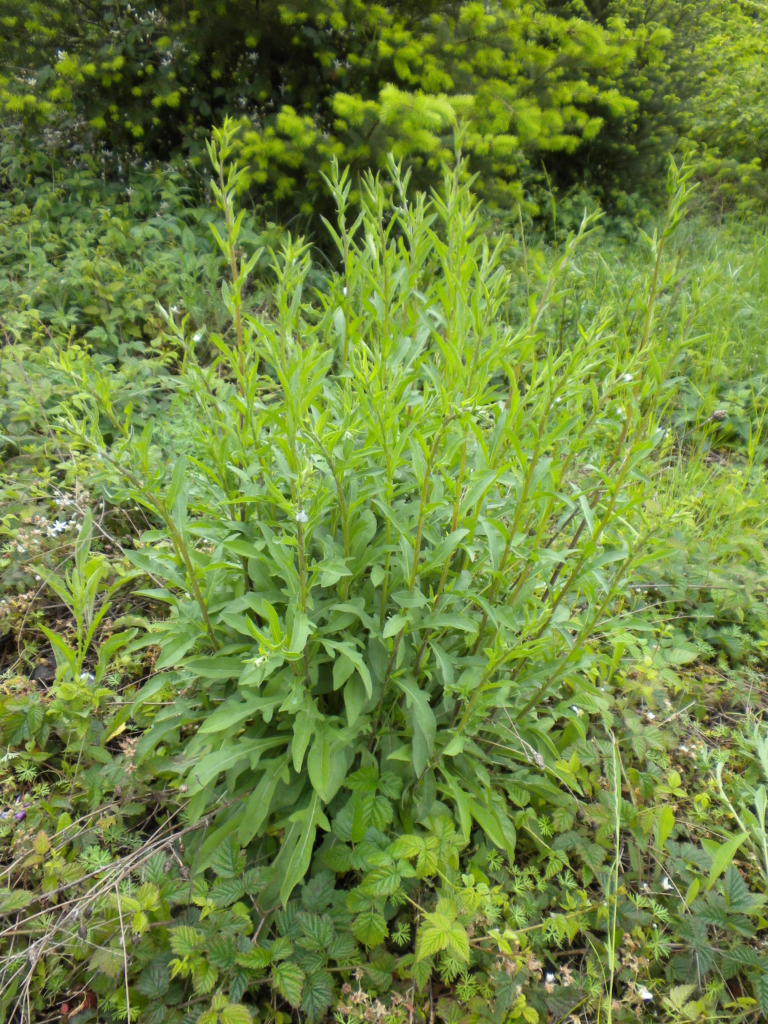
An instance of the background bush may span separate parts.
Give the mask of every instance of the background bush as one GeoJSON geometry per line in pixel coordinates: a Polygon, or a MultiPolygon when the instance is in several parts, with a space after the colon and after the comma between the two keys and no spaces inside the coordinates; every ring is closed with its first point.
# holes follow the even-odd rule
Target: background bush
{"type": "Polygon", "coordinates": [[[476,3],[403,0],[383,7],[351,0],[292,0],[287,4],[237,0],[214,6],[101,0],[97,2],[5,0],[0,97],[6,123],[27,126],[14,146],[32,145],[38,163],[95,154],[101,171],[124,178],[149,160],[186,159],[199,166],[210,125],[229,115],[241,119],[240,152],[250,169],[244,182],[283,224],[299,213],[308,218],[326,200],[321,178],[335,155],[356,177],[369,167],[384,168],[388,152],[408,157],[417,185],[439,184],[441,163],[452,150],[456,120],[466,124],[463,145],[480,194],[500,210],[513,210],[527,192],[531,211],[541,205],[545,171],[558,191],[588,188],[626,225],[650,213],[670,150],[693,149],[716,204],[763,203],[764,130],[761,102],[767,40],[761,6],[746,0],[706,0],[702,4],[595,0],[476,3]]]}

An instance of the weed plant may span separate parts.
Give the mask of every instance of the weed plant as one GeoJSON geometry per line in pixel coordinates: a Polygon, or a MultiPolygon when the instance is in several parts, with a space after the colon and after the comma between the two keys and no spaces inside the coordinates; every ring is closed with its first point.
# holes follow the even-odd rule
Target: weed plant
{"type": "MultiPolygon", "coordinates": [[[[690,194],[688,171],[670,167],[667,219],[632,268],[632,286],[606,260],[590,265],[591,218],[549,258],[488,240],[459,161],[433,198],[408,195],[408,175],[392,160],[388,180],[367,177],[358,207],[344,172],[327,182],[338,216],[328,227],[341,266],[321,290],[312,288],[310,250],[294,238],[261,251],[244,238],[229,124],[210,147],[220,218],[214,236],[227,270],[219,328],[201,338],[196,316],[165,303],[160,351],[178,353],[172,387],[163,387],[170,427],[126,383],[125,372],[75,346],[57,345],[49,406],[37,429],[58,462],[48,479],[74,491],[62,555],[72,563],[56,575],[34,560],[64,616],[60,626],[37,622],[56,662],[48,679],[9,676],[0,705],[7,883],[0,895],[0,1005],[5,1021],[67,1018],[215,1024],[322,1019],[447,1022],[635,1018],[753,1020],[768,1009],[768,976],[758,946],[765,880],[765,740],[750,706],[743,731],[708,719],[702,692],[717,676],[692,681],[686,668],[716,648],[686,625],[693,585],[678,571],[672,597],[659,567],[669,565],[670,531],[698,529],[683,508],[696,473],[707,471],[705,444],[675,472],[692,443],[673,433],[683,375],[702,357],[700,311],[712,297],[716,274],[689,275],[671,247],[690,194]],[[265,264],[273,275],[269,298],[256,310],[248,300],[249,277],[265,264]],[[114,531],[120,515],[147,528],[114,531]]],[[[706,394],[694,425],[709,445],[716,437],[706,394]]],[[[720,468],[760,487],[754,462],[720,468]]],[[[726,503],[706,512],[725,529],[726,503]]]]}

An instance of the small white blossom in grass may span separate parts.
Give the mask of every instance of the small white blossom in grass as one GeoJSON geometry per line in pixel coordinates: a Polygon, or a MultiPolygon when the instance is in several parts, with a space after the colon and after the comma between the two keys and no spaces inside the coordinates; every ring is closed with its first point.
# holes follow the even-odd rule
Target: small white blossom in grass
{"type": "Polygon", "coordinates": [[[296,513],[295,517],[295,521],[300,524],[304,524],[308,523],[308,517],[306,513],[302,510],[296,513]]]}
{"type": "Polygon", "coordinates": [[[552,983],[555,979],[555,975],[552,973],[547,973],[545,976],[545,981],[548,983],[552,983]]]}
{"type": "Polygon", "coordinates": [[[638,989],[638,994],[643,1001],[648,1002],[653,1001],[653,995],[645,986],[640,986],[638,989]]]}
{"type": "Polygon", "coordinates": [[[583,716],[584,712],[583,709],[580,708],[574,705],[571,709],[575,714],[579,717],[583,716]]]}
{"type": "Polygon", "coordinates": [[[626,382],[631,382],[633,379],[633,375],[630,373],[625,373],[623,376],[623,380],[626,382]]]}
{"type": "Polygon", "coordinates": [[[204,334],[204,330],[200,328],[200,330],[196,332],[193,336],[193,340],[196,344],[202,340],[204,334]]]}
{"type": "Polygon", "coordinates": [[[661,880],[661,887],[666,891],[671,891],[673,887],[670,880],[667,876],[663,876],[661,880]]]}
{"type": "Polygon", "coordinates": [[[656,715],[652,712],[648,711],[646,714],[646,718],[650,721],[651,721],[655,720],[656,715]]]}
{"type": "Polygon", "coordinates": [[[174,305],[175,306],[171,306],[171,313],[175,314],[176,313],[178,312],[178,307],[174,305]]]}

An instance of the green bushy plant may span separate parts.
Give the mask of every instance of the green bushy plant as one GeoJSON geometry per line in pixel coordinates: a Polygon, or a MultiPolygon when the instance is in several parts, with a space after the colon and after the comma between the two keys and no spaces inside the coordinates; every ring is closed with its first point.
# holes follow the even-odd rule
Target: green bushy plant
{"type": "MultiPolygon", "coordinates": [[[[393,163],[386,183],[369,178],[362,205],[349,214],[350,179],[337,175],[328,183],[339,208],[330,228],[341,270],[313,290],[308,248],[295,240],[259,254],[234,205],[239,182],[228,124],[213,147],[225,313],[203,337],[194,314],[163,308],[163,350],[180,353],[156,422],[127,371],[72,347],[50,347],[44,439],[60,453],[57,471],[36,484],[41,493],[62,475],[88,482],[68,530],[89,501],[99,511],[59,553],[66,561],[47,588],[63,621],[35,620],[59,656],[51,680],[12,669],[3,680],[0,836],[8,881],[0,896],[0,1011],[6,1019],[32,1020],[50,1011],[168,1024],[320,1021],[333,1007],[347,1020],[537,1021],[574,1013],[617,1020],[649,1014],[746,1021],[768,1005],[767,972],[754,944],[762,923],[759,737],[724,730],[688,668],[706,649],[685,623],[693,587],[668,596],[669,522],[679,528],[699,467],[664,485],[676,449],[666,430],[682,415],[682,446],[694,426],[709,430],[713,395],[704,393],[699,412],[681,411],[679,373],[701,387],[708,341],[690,329],[720,276],[705,270],[689,276],[665,250],[688,195],[685,177],[672,168],[670,217],[640,258],[589,249],[589,222],[553,254],[489,242],[459,166],[448,174],[441,197],[409,196],[407,176],[393,163]],[[255,309],[248,274],[267,262],[276,284],[255,309]],[[112,531],[144,516],[146,532],[112,531]]],[[[722,486],[708,535],[740,509],[722,486]]],[[[22,407],[29,338],[10,393],[22,407]]],[[[50,577],[52,552],[40,549],[27,570],[50,577]]],[[[744,306],[736,288],[726,308],[744,306]]]]}
{"type": "MultiPolygon", "coordinates": [[[[634,567],[648,555],[652,537],[642,514],[648,460],[664,435],[660,421],[686,341],[685,329],[661,348],[655,328],[656,296],[676,278],[662,254],[687,199],[686,175],[670,169],[670,212],[661,234],[648,240],[653,258],[634,334],[618,334],[600,319],[565,346],[549,344],[544,326],[578,239],[570,239],[519,327],[509,325],[503,248],[477,236],[478,213],[459,165],[446,177],[444,198],[407,197],[408,176],[391,162],[392,197],[371,177],[355,223],[349,223],[349,179],[337,173],[329,183],[338,211],[330,230],[343,268],[313,303],[304,292],[310,264],[306,246],[292,240],[270,257],[276,282],[271,307],[258,315],[243,310],[246,281],[261,254],[242,255],[234,199],[241,173],[230,164],[234,127],[227,124],[210,149],[226,231],[215,235],[232,273],[223,290],[232,332],[209,337],[218,358],[201,364],[186,322],[166,311],[166,330],[185,354],[173,412],[189,429],[170,466],[148,423],[139,435],[113,374],[60,353],[60,365],[75,381],[88,422],[73,416],[67,439],[95,460],[93,483],[110,503],[140,504],[153,522],[128,558],[150,584],[137,594],[168,610],[132,648],[154,647],[152,678],[90,740],[90,750],[121,735],[124,755],[105,754],[102,786],[156,789],[161,838],[106,871],[91,896],[94,923],[80,925],[98,948],[89,961],[102,980],[91,983],[110,1012],[128,1012],[128,1002],[154,1020],[150,999],[166,995],[166,1008],[212,998],[209,1014],[236,1019],[267,979],[281,997],[317,1021],[332,1002],[333,972],[359,966],[379,993],[389,988],[396,960],[386,945],[416,943],[397,969],[422,991],[435,969],[451,981],[464,974],[467,995],[486,984],[505,1012],[526,1016],[526,1006],[493,969],[493,957],[510,942],[486,925],[515,917],[509,900],[475,874],[461,876],[459,854],[472,842],[486,849],[492,871],[531,845],[557,874],[568,860],[549,847],[535,804],[557,799],[556,782],[579,789],[580,762],[561,753],[584,734],[583,710],[609,711],[597,681],[610,678],[622,654],[634,567]],[[167,860],[183,798],[183,845],[167,860]],[[511,751],[510,771],[490,774],[500,747],[511,751]],[[128,914],[138,946],[128,963],[128,914]],[[467,973],[480,964],[486,981],[467,973]]],[[[557,933],[574,938],[584,910],[567,900],[557,933]]],[[[606,856],[580,842],[587,881],[606,856]]],[[[53,921],[56,943],[75,942],[66,912],[53,921]]],[[[575,810],[566,798],[560,823],[565,831],[575,810]]]]}
{"type": "MultiPolygon", "coordinates": [[[[94,412],[109,417],[118,438],[104,457],[110,476],[124,479],[128,495],[159,519],[132,560],[158,583],[170,615],[146,638],[161,648],[153,692],[165,686],[198,695],[173,713],[202,723],[173,772],[190,793],[193,819],[215,805],[226,773],[229,793],[254,794],[225,813],[207,841],[209,850],[236,828],[243,844],[268,827],[268,800],[281,778],[309,803],[294,814],[279,855],[282,902],[306,873],[314,837],[355,758],[382,770],[395,760],[406,790],[399,809],[405,825],[427,819],[439,795],[468,834],[474,817],[507,852],[514,850],[514,831],[502,806],[474,786],[469,760],[459,783],[445,757],[459,757],[492,713],[514,694],[515,719],[543,758],[549,749],[535,726],[536,708],[601,655],[591,639],[625,601],[623,582],[649,541],[640,519],[631,541],[612,532],[632,518],[645,490],[639,467],[663,434],[657,421],[684,338],[657,356],[652,325],[662,250],[686,195],[685,181],[672,177],[673,207],[661,238],[638,340],[606,342],[603,324],[561,353],[539,349],[537,326],[557,288],[558,265],[521,331],[508,330],[502,317],[506,280],[499,253],[472,237],[476,211],[456,171],[443,200],[407,202],[406,181],[392,164],[396,198],[389,207],[380,184],[369,180],[366,204],[352,229],[346,224],[349,183],[341,177],[331,183],[338,206],[338,225],[330,228],[345,264],[321,310],[306,305],[302,290],[309,263],[305,247],[293,242],[275,257],[275,307],[268,318],[242,315],[242,290],[258,254],[238,262],[234,193],[240,172],[222,169],[232,142],[227,128],[211,152],[229,234],[218,241],[233,265],[225,296],[235,326],[233,342],[211,338],[221,355],[212,366],[200,366],[188,341],[180,408],[201,430],[171,468],[158,461],[149,426],[138,439],[103,375],[80,384],[93,392],[94,412]]],[[[91,421],[90,443],[100,446],[99,418],[91,421]]],[[[572,241],[559,262],[572,258],[572,241]]]]}

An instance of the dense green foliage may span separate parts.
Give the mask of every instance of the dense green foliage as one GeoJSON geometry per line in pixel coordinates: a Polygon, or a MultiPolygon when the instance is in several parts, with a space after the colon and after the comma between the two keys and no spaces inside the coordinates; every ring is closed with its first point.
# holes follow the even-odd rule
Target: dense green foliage
{"type": "Polygon", "coordinates": [[[0,0],[0,955],[0,1023],[296,1024],[508,1024],[730,1021],[754,1024],[768,1016],[768,737],[762,722],[768,637],[767,244],[753,224],[764,202],[765,11],[750,0],[452,0],[403,0],[380,6],[352,0],[158,0],[0,0]],[[753,214],[749,229],[726,211],[753,214]]]}
{"type": "Polygon", "coordinates": [[[82,176],[27,188],[25,206],[4,206],[3,484],[5,687],[2,701],[5,889],[1,894],[4,1020],[32,1021],[63,1004],[74,1019],[224,1022],[318,1020],[333,1009],[349,1020],[540,1021],[550,1016],[751,1020],[768,1005],[768,978],[758,945],[764,924],[766,740],[750,721],[730,732],[715,707],[742,716],[768,636],[764,605],[763,438],[765,249],[733,236],[725,253],[703,228],[678,225],[689,192],[673,168],[669,217],[658,235],[627,252],[586,231],[549,252],[509,238],[492,245],[459,167],[431,203],[413,193],[394,163],[387,187],[368,178],[361,207],[349,206],[349,178],[331,179],[338,272],[313,266],[306,246],[236,215],[237,178],[214,149],[216,210],[192,205],[173,174],[136,179],[132,194],[82,176]]]}
{"type": "Polygon", "coordinates": [[[586,186],[626,222],[648,213],[647,200],[656,200],[670,150],[692,148],[719,204],[763,199],[765,151],[763,101],[767,44],[763,8],[746,0],[656,3],[648,0],[502,0],[492,3],[403,0],[385,6],[353,0],[232,0],[217,4],[115,0],[4,0],[0,105],[6,125],[17,125],[16,145],[29,145],[40,168],[60,158],[93,160],[97,171],[125,177],[130,168],[175,155],[200,166],[209,127],[227,114],[240,119],[240,153],[250,168],[244,182],[284,223],[297,212],[310,215],[326,202],[322,178],[334,156],[351,169],[355,183],[366,168],[384,168],[388,152],[409,158],[416,185],[439,184],[441,163],[452,150],[455,126],[464,124],[463,145],[480,194],[500,210],[513,210],[528,191],[532,211],[543,183],[542,166],[560,191],[586,186]]]}

